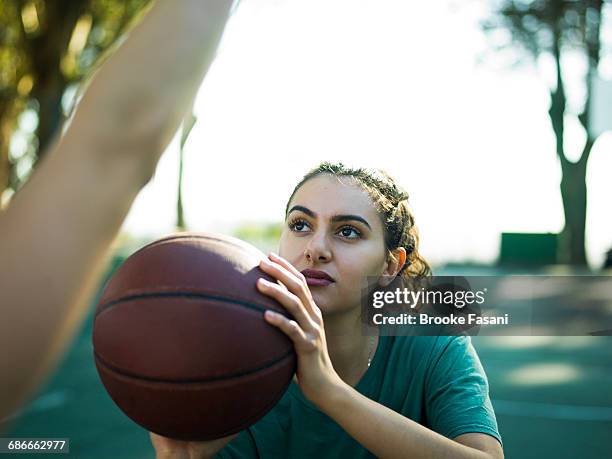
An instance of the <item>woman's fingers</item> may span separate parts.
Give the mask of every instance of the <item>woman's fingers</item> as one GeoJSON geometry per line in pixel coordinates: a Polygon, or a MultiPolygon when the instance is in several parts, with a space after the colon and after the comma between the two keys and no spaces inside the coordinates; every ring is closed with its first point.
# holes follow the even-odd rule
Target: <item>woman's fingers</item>
{"type": "MultiPolygon", "coordinates": [[[[309,290],[303,275],[294,268],[291,269],[287,267],[280,262],[272,261],[264,258],[260,263],[260,267],[262,270],[278,280],[286,287],[288,291],[299,297],[302,301],[303,305],[310,314],[314,312],[311,304],[312,302],[312,298],[309,290]]],[[[285,260],[279,260],[286,264],[291,265],[285,260]]]]}
{"type": "Polygon", "coordinates": [[[295,275],[302,286],[306,298],[303,299],[305,306],[309,313],[314,314],[316,324],[317,323],[321,323],[322,319],[322,315],[321,311],[312,298],[312,295],[308,286],[304,275],[287,260],[272,252],[268,255],[270,259],[284,267],[291,273],[295,275]]]}
{"type": "Polygon", "coordinates": [[[269,258],[284,267],[290,272],[294,274],[297,278],[305,282],[305,278],[303,274],[294,267],[290,262],[276,254],[272,252],[269,254],[269,258]]]}
{"type": "Polygon", "coordinates": [[[301,282],[303,277],[300,272],[298,276],[296,275],[280,263],[266,259],[262,259],[260,263],[260,268],[284,284],[288,290],[303,299],[301,295],[309,293],[303,288],[306,287],[305,282],[301,282]]]}
{"type": "Polygon", "coordinates": [[[304,331],[296,321],[287,318],[283,315],[270,310],[267,310],[264,315],[267,321],[281,329],[294,343],[297,346],[307,344],[309,341],[304,331]]]}
{"type": "Polygon", "coordinates": [[[265,280],[267,279],[260,278],[257,283],[260,291],[268,296],[276,300],[288,310],[292,315],[300,326],[305,330],[311,330],[314,325],[310,317],[303,306],[299,297],[275,283],[265,280]]]}

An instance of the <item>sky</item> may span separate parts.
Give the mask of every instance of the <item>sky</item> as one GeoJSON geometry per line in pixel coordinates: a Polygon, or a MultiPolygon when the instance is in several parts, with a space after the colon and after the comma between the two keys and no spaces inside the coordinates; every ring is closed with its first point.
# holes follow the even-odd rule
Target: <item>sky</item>
{"type": "MultiPolygon", "coordinates": [[[[469,261],[492,262],[498,257],[501,232],[559,232],[563,225],[563,209],[559,191],[560,169],[555,153],[555,139],[548,120],[550,63],[545,60],[513,70],[497,56],[482,59],[491,46],[478,24],[488,2],[409,2],[397,0],[250,0],[240,3],[228,25],[218,53],[197,95],[194,110],[198,120],[185,146],[184,197],[185,216],[190,230],[230,233],[239,223],[282,222],[284,206],[296,182],[312,167],[325,160],[385,169],[407,190],[421,236],[421,252],[434,264],[469,261]]],[[[138,197],[122,230],[138,236],[157,236],[175,230],[179,143],[175,138],[161,159],[155,176],[138,197]]],[[[601,135],[589,159],[588,179],[587,253],[592,266],[601,266],[605,251],[612,247],[612,215],[609,202],[612,195],[612,132],[601,135]]],[[[566,136],[571,158],[578,154],[585,137],[576,121],[569,119],[566,136]]],[[[566,61],[570,99],[581,91],[573,82],[584,68],[580,58],[569,56],[566,61]]],[[[612,78],[612,61],[605,60],[600,69],[603,78],[612,78]]]]}

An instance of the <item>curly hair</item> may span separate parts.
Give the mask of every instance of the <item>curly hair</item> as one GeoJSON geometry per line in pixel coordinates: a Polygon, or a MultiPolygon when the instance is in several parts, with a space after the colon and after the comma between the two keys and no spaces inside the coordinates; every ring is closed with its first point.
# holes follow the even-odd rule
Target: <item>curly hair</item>
{"type": "Polygon", "coordinates": [[[308,172],[295,187],[286,205],[285,214],[287,214],[290,204],[295,194],[305,182],[319,175],[326,174],[338,177],[351,177],[368,193],[375,205],[384,227],[385,244],[389,257],[393,259],[393,251],[402,246],[406,252],[406,262],[398,274],[407,281],[416,277],[430,277],[432,272],[429,263],[419,254],[419,236],[414,217],[408,205],[409,194],[398,185],[389,174],[380,169],[352,168],[346,166],[342,163],[323,162],[308,172]]]}

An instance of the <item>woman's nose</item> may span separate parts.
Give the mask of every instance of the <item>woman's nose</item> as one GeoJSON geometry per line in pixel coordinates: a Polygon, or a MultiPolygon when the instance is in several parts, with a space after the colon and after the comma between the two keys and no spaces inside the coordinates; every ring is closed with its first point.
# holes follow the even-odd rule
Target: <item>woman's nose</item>
{"type": "Polygon", "coordinates": [[[326,262],[330,261],[332,257],[332,253],[329,244],[325,235],[315,233],[309,240],[307,244],[305,249],[304,254],[307,260],[314,263],[319,262],[326,262]]]}

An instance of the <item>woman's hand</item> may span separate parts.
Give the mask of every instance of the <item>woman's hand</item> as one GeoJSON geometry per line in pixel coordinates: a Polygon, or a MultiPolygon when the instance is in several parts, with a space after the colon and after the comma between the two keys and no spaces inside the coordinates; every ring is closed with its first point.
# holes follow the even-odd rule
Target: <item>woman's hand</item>
{"type": "Polygon", "coordinates": [[[343,382],[334,369],[329,356],[321,311],[314,302],[305,278],[297,269],[286,260],[274,254],[270,254],[268,259],[260,261],[260,268],[266,273],[280,281],[281,285],[259,278],[257,285],[260,292],[277,300],[296,320],[291,320],[280,314],[270,310],[266,311],[264,316],[267,322],[279,328],[293,341],[298,360],[297,379],[300,388],[305,397],[320,408],[325,403],[326,397],[331,395],[343,382]]]}
{"type": "Polygon", "coordinates": [[[150,437],[156,452],[156,459],[206,459],[211,458],[229,442],[240,434],[236,434],[214,440],[200,442],[194,441],[187,441],[177,440],[161,436],[151,432],[150,437]]]}

